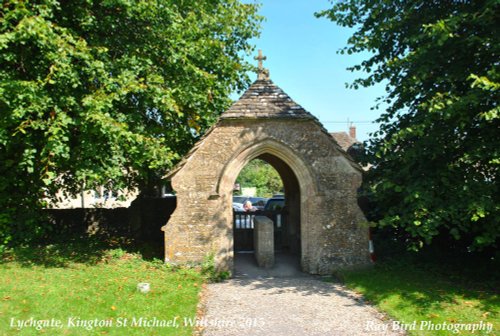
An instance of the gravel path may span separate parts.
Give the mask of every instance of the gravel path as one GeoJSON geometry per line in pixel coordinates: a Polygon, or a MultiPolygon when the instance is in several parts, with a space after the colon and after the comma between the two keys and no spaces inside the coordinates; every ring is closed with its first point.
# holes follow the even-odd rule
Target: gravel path
{"type": "Polygon", "coordinates": [[[289,336],[358,335],[398,335],[374,308],[364,303],[360,297],[339,284],[325,282],[318,278],[302,274],[284,277],[239,277],[221,283],[208,285],[206,290],[204,323],[208,326],[203,330],[203,336],[256,336],[260,335],[271,336],[285,335],[289,336]]]}

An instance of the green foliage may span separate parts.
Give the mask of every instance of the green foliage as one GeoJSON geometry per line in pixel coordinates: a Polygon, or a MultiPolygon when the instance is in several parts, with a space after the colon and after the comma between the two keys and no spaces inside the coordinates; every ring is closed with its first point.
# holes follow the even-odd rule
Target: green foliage
{"type": "Polygon", "coordinates": [[[271,197],[275,194],[283,192],[283,184],[280,176],[276,170],[271,165],[264,161],[259,159],[254,159],[247,164],[241,171],[237,179],[237,183],[240,183],[241,188],[252,187],[257,187],[257,196],[266,197],[271,197]]]}
{"type": "Polygon", "coordinates": [[[100,185],[116,190],[151,185],[182,156],[230,103],[229,94],[235,90],[243,90],[248,84],[247,71],[252,68],[242,58],[253,50],[248,41],[257,35],[260,18],[256,14],[257,6],[244,4],[237,0],[199,1],[164,0],[153,1],[127,0],[96,1],[92,0],[59,1],[55,0],[11,0],[2,2],[0,31],[0,246],[13,241],[23,241],[44,230],[37,222],[37,211],[55,198],[57,191],[62,189],[68,196],[100,185]]]}
{"type": "Polygon", "coordinates": [[[231,274],[229,271],[222,271],[217,269],[215,265],[215,258],[213,253],[206,256],[201,266],[201,273],[207,281],[212,282],[218,283],[230,278],[231,274]]]}
{"type": "Polygon", "coordinates": [[[389,106],[379,119],[381,126],[367,146],[367,160],[374,165],[368,176],[368,188],[374,198],[380,226],[398,227],[405,230],[412,247],[417,249],[441,233],[450,235],[457,239],[467,239],[471,248],[495,246],[500,236],[500,204],[498,184],[500,160],[499,151],[499,99],[500,75],[498,59],[500,52],[500,3],[493,0],[471,1],[372,1],[353,0],[336,2],[332,9],[319,13],[340,25],[357,29],[341,53],[372,52],[371,57],[349,69],[365,71],[368,75],[351,83],[354,88],[381,83],[386,85],[387,96],[380,99],[389,106]]]}

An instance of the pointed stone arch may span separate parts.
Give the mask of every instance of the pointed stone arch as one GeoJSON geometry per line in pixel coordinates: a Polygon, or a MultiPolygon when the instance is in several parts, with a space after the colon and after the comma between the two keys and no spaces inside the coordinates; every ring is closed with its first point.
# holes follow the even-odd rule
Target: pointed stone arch
{"type": "MultiPolygon", "coordinates": [[[[317,190],[316,182],[313,174],[300,156],[287,146],[271,138],[268,138],[242,147],[228,162],[222,171],[217,188],[217,195],[224,194],[224,199],[228,202],[224,207],[231,208],[231,197],[236,179],[244,166],[254,159],[259,158],[270,164],[277,170],[281,177],[284,184],[288,203],[292,203],[295,207],[290,210],[297,213],[297,218],[292,214],[290,218],[298,221],[296,228],[300,243],[298,250],[302,251],[301,256],[301,264],[303,269],[307,268],[306,258],[310,240],[307,238],[308,226],[309,222],[308,215],[310,213],[308,200],[316,196],[317,190]]],[[[233,226],[232,222],[227,225],[233,226]]],[[[291,227],[295,228],[295,224],[291,227]]]]}
{"type": "Polygon", "coordinates": [[[219,181],[216,188],[216,194],[227,189],[228,185],[232,186],[242,168],[250,161],[262,155],[267,154],[275,156],[280,159],[290,167],[302,184],[301,187],[306,188],[312,193],[317,193],[317,188],[316,183],[313,177],[313,174],[300,156],[289,147],[272,138],[268,138],[249,144],[244,144],[231,158],[226,164],[219,177],[219,181]]]}
{"type": "Polygon", "coordinates": [[[269,79],[260,79],[253,84],[240,100],[221,116],[218,122],[200,141],[169,177],[177,194],[177,207],[169,221],[162,229],[165,233],[165,258],[168,263],[199,262],[212,253],[219,269],[233,270],[233,259],[232,192],[235,180],[243,167],[254,158],[263,158],[275,167],[288,181],[290,188],[296,190],[297,203],[299,219],[302,270],[315,274],[326,274],[343,267],[369,263],[367,227],[362,225],[365,219],[357,204],[357,189],[361,183],[361,169],[338,145],[316,118],[299,106],[269,79]]]}

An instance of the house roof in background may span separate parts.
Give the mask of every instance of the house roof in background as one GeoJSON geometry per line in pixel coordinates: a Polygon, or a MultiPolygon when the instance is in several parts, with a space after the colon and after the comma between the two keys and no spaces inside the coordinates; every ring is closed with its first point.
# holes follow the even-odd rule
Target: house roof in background
{"type": "Polygon", "coordinates": [[[332,132],[334,133],[330,133],[330,134],[340,146],[343,150],[347,152],[348,149],[353,145],[357,143],[360,143],[357,139],[353,138],[348,134],[345,132],[332,132]]]}

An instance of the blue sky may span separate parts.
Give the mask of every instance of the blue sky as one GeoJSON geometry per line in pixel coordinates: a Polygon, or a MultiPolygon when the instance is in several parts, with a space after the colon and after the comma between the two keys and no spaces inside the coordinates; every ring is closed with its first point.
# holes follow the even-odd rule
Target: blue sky
{"type": "MultiPolygon", "coordinates": [[[[352,73],[345,69],[349,66],[360,63],[368,55],[340,55],[335,52],[346,45],[348,38],[351,34],[350,30],[343,28],[324,18],[314,18],[314,12],[330,8],[331,4],[326,0],[262,0],[260,12],[266,19],[262,24],[261,37],[253,42],[258,49],[262,49],[267,59],[264,63],[264,67],[270,70],[270,78],[299,104],[317,117],[329,131],[348,131],[348,119],[357,127],[357,138],[362,141],[368,138],[368,133],[377,130],[378,126],[372,123],[379,115],[381,110],[369,110],[375,103],[375,99],[385,93],[384,87],[362,88],[357,90],[345,88],[345,84],[362,75],[361,73],[352,73]]],[[[251,63],[257,64],[252,57],[251,63]]],[[[252,80],[257,76],[252,74],[252,80]]]]}

